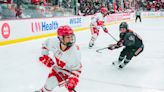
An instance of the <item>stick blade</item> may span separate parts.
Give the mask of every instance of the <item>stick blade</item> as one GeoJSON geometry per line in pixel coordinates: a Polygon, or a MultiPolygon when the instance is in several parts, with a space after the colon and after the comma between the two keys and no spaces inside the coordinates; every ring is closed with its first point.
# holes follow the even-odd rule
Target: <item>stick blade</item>
{"type": "Polygon", "coordinates": [[[99,50],[96,50],[97,53],[103,53],[99,50]]]}

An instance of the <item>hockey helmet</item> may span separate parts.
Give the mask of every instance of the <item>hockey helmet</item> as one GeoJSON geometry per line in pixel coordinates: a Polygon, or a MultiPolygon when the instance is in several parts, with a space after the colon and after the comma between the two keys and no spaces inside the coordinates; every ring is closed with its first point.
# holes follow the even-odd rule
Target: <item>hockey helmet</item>
{"type": "Polygon", "coordinates": [[[128,25],[127,22],[121,22],[120,27],[119,25],[119,29],[124,28],[126,28],[126,31],[128,29],[128,25]]]}
{"type": "Polygon", "coordinates": [[[100,9],[100,12],[104,14],[107,13],[107,8],[103,7],[100,9]]]}
{"type": "Polygon", "coordinates": [[[67,47],[71,47],[74,42],[75,44],[75,36],[73,30],[70,26],[66,25],[62,26],[60,26],[57,30],[57,34],[58,38],[62,44],[66,45],[67,47]],[[65,41],[64,43],[64,37],[66,36],[70,36],[68,35],[72,35],[72,40],[71,41],[66,43],[65,41]]]}
{"type": "Polygon", "coordinates": [[[60,26],[57,31],[58,38],[60,36],[64,36],[68,35],[73,34],[73,31],[71,27],[66,25],[64,26],[60,26]]]}

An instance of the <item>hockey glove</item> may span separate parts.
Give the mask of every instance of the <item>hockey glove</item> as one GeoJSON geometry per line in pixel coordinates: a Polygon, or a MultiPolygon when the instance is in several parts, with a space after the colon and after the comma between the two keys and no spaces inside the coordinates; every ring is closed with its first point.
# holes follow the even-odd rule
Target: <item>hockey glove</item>
{"type": "Polygon", "coordinates": [[[72,91],[76,86],[78,82],[78,79],[76,78],[71,77],[69,78],[68,79],[68,83],[66,83],[65,87],[67,88],[69,92],[73,92],[72,91]]]}
{"type": "Polygon", "coordinates": [[[115,49],[115,44],[110,44],[112,45],[109,45],[108,49],[111,50],[115,49]]]}
{"type": "Polygon", "coordinates": [[[119,40],[117,43],[118,46],[120,47],[124,46],[123,45],[124,40],[119,40]]]}
{"type": "Polygon", "coordinates": [[[44,56],[39,57],[39,61],[43,63],[45,65],[50,68],[51,67],[53,67],[51,66],[55,64],[54,63],[52,59],[48,56],[46,55],[42,55],[44,56]]]}
{"type": "Polygon", "coordinates": [[[109,45],[108,49],[111,50],[113,50],[118,48],[121,47],[116,44],[112,44],[110,45],[109,45]]]}
{"type": "Polygon", "coordinates": [[[102,26],[104,32],[107,33],[108,33],[108,29],[106,27],[102,26]]]}

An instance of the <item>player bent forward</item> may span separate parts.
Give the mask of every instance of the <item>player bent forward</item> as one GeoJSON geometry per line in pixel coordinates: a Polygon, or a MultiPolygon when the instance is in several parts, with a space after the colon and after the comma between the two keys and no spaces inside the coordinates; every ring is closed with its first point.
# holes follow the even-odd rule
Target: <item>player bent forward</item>
{"type": "Polygon", "coordinates": [[[68,92],[73,92],[74,89],[79,81],[79,76],[81,73],[81,66],[82,68],[81,61],[81,56],[79,48],[76,44],[75,46],[75,36],[73,31],[71,27],[67,26],[62,26],[58,28],[57,33],[58,38],[54,39],[56,38],[47,39],[43,44],[42,51],[42,55],[39,59],[44,65],[50,68],[52,68],[50,74],[49,72],[48,78],[45,83],[43,87],[38,91],[35,92],[52,92],[55,87],[60,86],[65,86],[68,90],[68,92]],[[53,53],[53,55],[50,55],[49,51],[53,53]]]}
{"type": "Polygon", "coordinates": [[[113,44],[108,47],[108,49],[112,50],[115,49],[119,48],[123,46],[124,46],[123,50],[122,50],[118,59],[119,60],[114,62],[111,64],[118,66],[119,68],[123,68],[124,67],[130,62],[133,57],[133,56],[137,56],[143,51],[144,47],[142,40],[137,34],[132,31],[133,30],[128,29],[128,24],[126,22],[122,22],[119,27],[120,33],[120,40],[116,43],[118,44],[113,44]]]}

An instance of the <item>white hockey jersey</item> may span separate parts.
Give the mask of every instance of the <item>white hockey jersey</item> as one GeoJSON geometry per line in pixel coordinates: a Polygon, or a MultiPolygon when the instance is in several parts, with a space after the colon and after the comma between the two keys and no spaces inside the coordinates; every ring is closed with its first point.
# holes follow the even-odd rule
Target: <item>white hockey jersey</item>
{"type": "Polygon", "coordinates": [[[91,19],[91,26],[95,26],[96,27],[100,25],[96,24],[99,22],[97,21],[103,21],[105,24],[106,20],[105,22],[106,18],[105,20],[106,16],[105,18],[102,13],[96,13],[91,19]]]}
{"type": "Polygon", "coordinates": [[[78,46],[74,44],[69,48],[67,50],[63,51],[60,49],[60,43],[59,39],[55,38],[50,38],[52,39],[47,39],[43,44],[43,45],[42,55],[49,55],[49,57],[51,57],[55,64],[55,67],[53,68],[58,69],[59,72],[64,72],[64,74],[71,75],[72,75],[72,73],[77,76],[79,76],[79,75],[81,72],[81,66],[82,68],[81,61],[81,55],[80,50],[78,46]]]}

